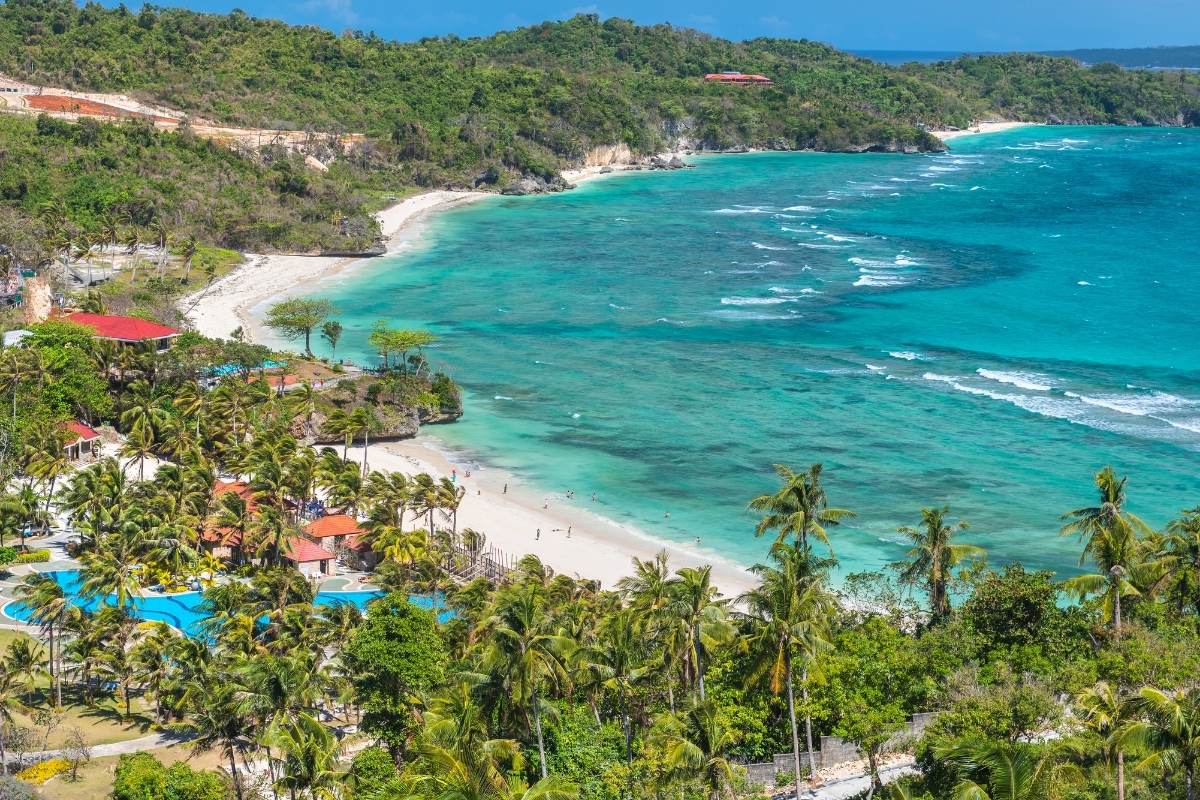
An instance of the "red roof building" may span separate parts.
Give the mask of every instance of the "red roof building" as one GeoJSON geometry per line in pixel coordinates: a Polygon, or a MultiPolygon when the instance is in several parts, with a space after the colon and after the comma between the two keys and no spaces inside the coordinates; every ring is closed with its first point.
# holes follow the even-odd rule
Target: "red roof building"
{"type": "Polygon", "coordinates": [[[83,423],[72,420],[64,423],[62,427],[71,434],[71,438],[63,445],[68,459],[73,460],[78,460],[91,455],[99,451],[101,435],[89,426],[83,423]]]}
{"type": "Polygon", "coordinates": [[[245,500],[247,511],[254,512],[257,508],[257,502],[254,496],[252,488],[246,483],[239,481],[227,482],[217,481],[214,485],[212,493],[214,502],[217,502],[222,495],[231,492],[235,493],[240,496],[245,500]]]}
{"type": "Polygon", "coordinates": [[[311,541],[298,537],[290,537],[285,542],[281,554],[285,559],[294,563],[302,574],[312,577],[329,574],[331,563],[335,557],[333,553],[311,541]]]}
{"type": "Polygon", "coordinates": [[[719,73],[711,73],[704,76],[707,81],[730,84],[745,85],[772,85],[773,81],[765,76],[757,74],[747,74],[735,71],[728,71],[719,73]]]}
{"type": "Polygon", "coordinates": [[[115,315],[96,314],[88,312],[74,312],[65,316],[65,320],[90,328],[96,337],[131,345],[150,345],[156,350],[163,350],[169,348],[171,339],[179,335],[180,331],[164,325],[134,317],[115,315]]]}
{"type": "Polygon", "coordinates": [[[360,527],[358,521],[349,515],[341,514],[332,514],[315,519],[304,527],[304,532],[313,539],[322,540],[333,536],[335,542],[341,541],[343,537],[360,534],[364,532],[360,527]]]}

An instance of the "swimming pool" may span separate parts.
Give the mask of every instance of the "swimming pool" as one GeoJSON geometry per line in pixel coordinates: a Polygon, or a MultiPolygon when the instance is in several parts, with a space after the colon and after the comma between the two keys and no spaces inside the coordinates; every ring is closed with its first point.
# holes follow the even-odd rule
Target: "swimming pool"
{"type": "MultiPolygon", "coordinates": [[[[155,595],[133,598],[131,612],[141,619],[166,622],[191,636],[200,635],[199,623],[205,616],[198,611],[203,599],[200,592],[185,592],[169,595],[155,595]]],[[[103,603],[99,598],[86,598],[81,595],[82,575],[80,570],[60,570],[45,573],[60,585],[73,604],[87,611],[94,611],[103,603]]],[[[314,601],[316,605],[331,606],[347,602],[364,611],[370,601],[385,594],[376,590],[318,592],[314,601]]],[[[438,610],[438,620],[443,623],[452,616],[452,612],[444,610],[441,597],[422,595],[410,595],[409,601],[419,607],[438,610]]],[[[32,613],[20,603],[15,601],[4,607],[4,613],[17,620],[28,621],[32,613]]],[[[115,605],[115,595],[104,599],[104,604],[115,605]]]]}

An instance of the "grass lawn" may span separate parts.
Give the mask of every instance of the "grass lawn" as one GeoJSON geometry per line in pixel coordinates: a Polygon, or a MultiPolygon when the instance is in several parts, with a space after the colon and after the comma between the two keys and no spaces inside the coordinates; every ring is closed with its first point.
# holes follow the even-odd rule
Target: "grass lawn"
{"type": "MultiPolygon", "coordinates": [[[[118,755],[93,760],[81,768],[76,782],[67,781],[63,776],[56,777],[40,788],[39,795],[47,800],[99,800],[108,796],[111,791],[118,755]]],[[[214,770],[225,763],[217,752],[204,753],[191,758],[191,749],[186,745],[174,745],[170,747],[149,751],[161,762],[167,765],[186,760],[193,769],[214,770]]]]}

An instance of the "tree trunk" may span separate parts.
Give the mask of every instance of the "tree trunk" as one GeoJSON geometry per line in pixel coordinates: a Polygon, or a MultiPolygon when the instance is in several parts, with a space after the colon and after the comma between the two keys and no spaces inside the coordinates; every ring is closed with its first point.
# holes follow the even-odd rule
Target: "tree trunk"
{"type": "Polygon", "coordinates": [[[242,789],[237,770],[235,758],[232,750],[230,750],[228,754],[229,765],[231,772],[231,777],[235,790],[236,796],[238,800],[242,800],[242,789]]]}
{"type": "Polygon", "coordinates": [[[670,713],[675,714],[675,705],[673,687],[671,677],[668,675],[667,687],[669,706],[670,713]]]}
{"type": "Polygon", "coordinates": [[[1120,637],[1122,621],[1121,598],[1120,588],[1119,584],[1114,587],[1114,631],[1117,638],[1120,637]]]}
{"type": "MultiPolygon", "coordinates": [[[[536,695],[533,696],[533,713],[538,747],[541,778],[546,778],[548,774],[547,771],[540,710],[536,695]]],[[[1188,800],[1191,800],[1190,795],[1188,800]]]]}
{"type": "Polygon", "coordinates": [[[1118,750],[1116,755],[1117,765],[1116,784],[1117,782],[1117,800],[1125,800],[1125,757],[1123,751],[1118,750]]]}
{"type": "Polygon", "coordinates": [[[801,679],[802,681],[802,699],[806,707],[805,727],[806,735],[806,744],[808,752],[808,757],[810,765],[810,777],[815,776],[816,770],[812,729],[812,718],[808,706],[809,699],[807,682],[808,678],[807,666],[803,671],[801,679]]]}
{"type": "Polygon", "coordinates": [[[696,661],[695,665],[696,671],[698,690],[701,701],[706,699],[704,672],[702,660],[700,653],[700,633],[698,627],[695,632],[695,645],[696,661]]]}
{"type": "Polygon", "coordinates": [[[793,745],[793,753],[795,784],[794,792],[796,800],[801,800],[800,795],[801,772],[798,729],[794,699],[794,693],[790,652],[785,652],[785,674],[787,686],[788,711],[793,745]]]}
{"type": "Polygon", "coordinates": [[[369,430],[364,427],[364,448],[362,466],[362,472],[364,479],[368,473],[368,459],[369,437],[369,430]]]}
{"type": "Polygon", "coordinates": [[[630,716],[627,711],[622,714],[623,720],[623,725],[625,737],[627,765],[632,765],[632,732],[630,716]]]}
{"type": "Polygon", "coordinates": [[[8,776],[7,757],[5,746],[4,733],[2,727],[0,727],[0,775],[8,776]]]}

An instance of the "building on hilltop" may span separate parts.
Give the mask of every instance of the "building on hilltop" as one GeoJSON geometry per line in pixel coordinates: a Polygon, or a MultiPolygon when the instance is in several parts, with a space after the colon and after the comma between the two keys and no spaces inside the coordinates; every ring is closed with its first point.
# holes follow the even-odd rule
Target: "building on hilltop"
{"type": "Polygon", "coordinates": [[[704,76],[706,81],[728,84],[743,85],[759,85],[766,86],[773,85],[773,81],[765,76],[757,74],[748,74],[737,71],[725,71],[718,73],[709,73],[704,76]]]}
{"type": "Polygon", "coordinates": [[[172,340],[180,334],[179,330],[163,325],[135,317],[99,314],[87,312],[74,312],[64,315],[63,320],[89,327],[97,338],[109,340],[128,346],[163,351],[169,349],[172,340]]]}

